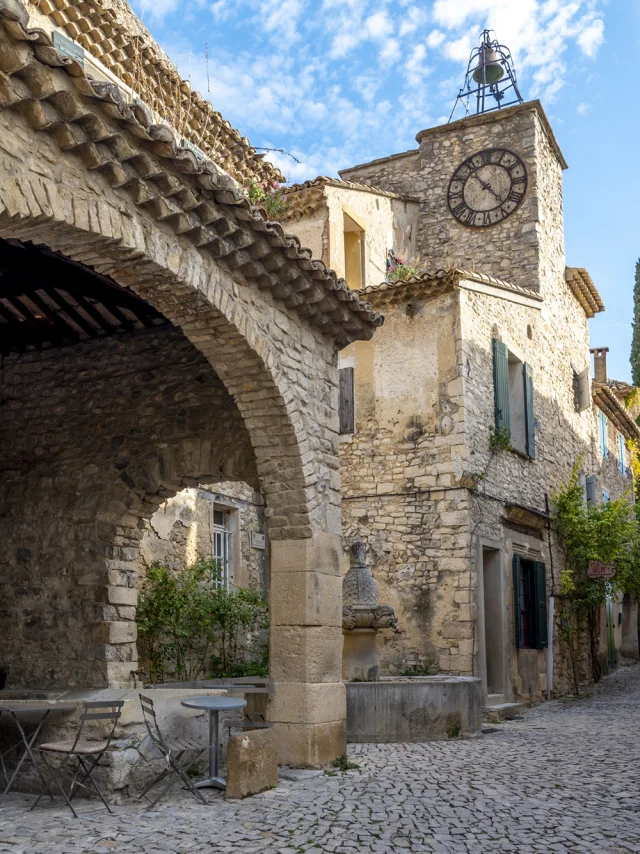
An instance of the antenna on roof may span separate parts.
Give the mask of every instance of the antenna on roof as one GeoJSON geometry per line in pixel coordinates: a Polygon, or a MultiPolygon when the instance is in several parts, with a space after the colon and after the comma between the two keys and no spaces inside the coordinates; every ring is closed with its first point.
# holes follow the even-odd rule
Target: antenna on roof
{"type": "Polygon", "coordinates": [[[518,88],[515,69],[510,51],[498,42],[493,30],[485,29],[480,36],[480,44],[471,52],[464,83],[458,94],[448,121],[451,122],[459,102],[464,107],[466,117],[471,114],[470,103],[474,95],[476,102],[476,115],[497,110],[518,103],[524,103],[518,88]],[[504,101],[507,95],[508,101],[504,101]]]}

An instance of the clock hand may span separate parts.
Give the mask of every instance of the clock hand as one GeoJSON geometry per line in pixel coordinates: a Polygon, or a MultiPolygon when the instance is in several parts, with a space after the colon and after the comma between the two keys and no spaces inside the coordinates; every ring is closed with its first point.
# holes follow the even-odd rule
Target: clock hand
{"type": "Polygon", "coordinates": [[[482,179],[476,174],[473,175],[481,185],[484,189],[489,191],[498,201],[502,201],[502,197],[495,191],[493,189],[490,184],[482,179]]]}

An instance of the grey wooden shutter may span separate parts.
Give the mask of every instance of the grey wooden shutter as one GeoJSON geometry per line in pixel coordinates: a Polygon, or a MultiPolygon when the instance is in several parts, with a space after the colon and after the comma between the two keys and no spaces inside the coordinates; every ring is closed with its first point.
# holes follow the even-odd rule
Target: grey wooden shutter
{"type": "Polygon", "coordinates": [[[494,387],[495,422],[496,430],[501,430],[503,427],[510,431],[509,397],[508,352],[505,344],[497,339],[493,338],[493,365],[494,387]]]}
{"type": "Polygon", "coordinates": [[[592,505],[596,503],[596,475],[588,475],[585,480],[585,493],[586,501],[587,505],[592,505]]]}
{"type": "Polygon", "coordinates": [[[546,587],[546,567],[544,563],[536,561],[533,564],[533,619],[535,635],[535,649],[547,649],[548,641],[547,616],[546,587]]]}
{"type": "Polygon", "coordinates": [[[521,584],[521,558],[517,555],[513,555],[513,577],[514,599],[514,615],[515,637],[515,644],[517,649],[524,647],[524,631],[522,623],[521,604],[522,595],[521,584]]]}
{"type": "Polygon", "coordinates": [[[535,458],[534,398],[533,379],[533,372],[530,365],[525,363],[523,366],[524,388],[525,412],[526,444],[526,450],[529,457],[535,458]]]}
{"type": "Polygon", "coordinates": [[[351,366],[339,369],[339,434],[350,434],[354,432],[355,428],[354,385],[354,370],[351,366]]]}
{"type": "Polygon", "coordinates": [[[591,383],[590,368],[588,365],[583,371],[575,375],[575,405],[576,411],[580,412],[590,407],[591,403],[591,383]]]}

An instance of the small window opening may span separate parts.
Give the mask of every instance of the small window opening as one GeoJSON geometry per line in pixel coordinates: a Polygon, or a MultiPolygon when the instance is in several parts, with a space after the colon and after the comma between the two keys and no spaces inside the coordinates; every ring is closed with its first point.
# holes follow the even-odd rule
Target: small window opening
{"type": "Polygon", "coordinates": [[[350,289],[360,289],[365,286],[364,277],[364,260],[365,232],[348,214],[344,213],[344,242],[345,264],[345,278],[350,289]]]}
{"type": "Polygon", "coordinates": [[[527,325],[527,336],[529,340],[533,340],[533,330],[531,325],[527,325]]]}

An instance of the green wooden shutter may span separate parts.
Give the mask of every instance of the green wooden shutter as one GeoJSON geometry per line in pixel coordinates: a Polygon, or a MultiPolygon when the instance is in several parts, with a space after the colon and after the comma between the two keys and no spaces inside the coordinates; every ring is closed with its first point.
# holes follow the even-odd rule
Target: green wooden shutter
{"type": "Polygon", "coordinates": [[[534,406],[533,372],[530,365],[525,363],[523,366],[524,388],[525,410],[526,446],[526,450],[529,457],[534,458],[535,452],[534,406]]]}
{"type": "Polygon", "coordinates": [[[509,396],[508,353],[505,343],[493,338],[493,364],[494,386],[495,419],[496,431],[505,428],[510,431],[509,396]]]}
{"type": "Polygon", "coordinates": [[[546,567],[544,563],[536,561],[533,564],[533,618],[535,634],[535,649],[547,649],[548,641],[547,618],[546,585],[546,567]]]}
{"type": "Polygon", "coordinates": [[[524,647],[524,632],[522,623],[521,606],[521,599],[522,595],[520,573],[521,575],[521,558],[517,555],[513,555],[513,577],[514,599],[514,614],[515,636],[515,644],[517,649],[524,647]]]}

